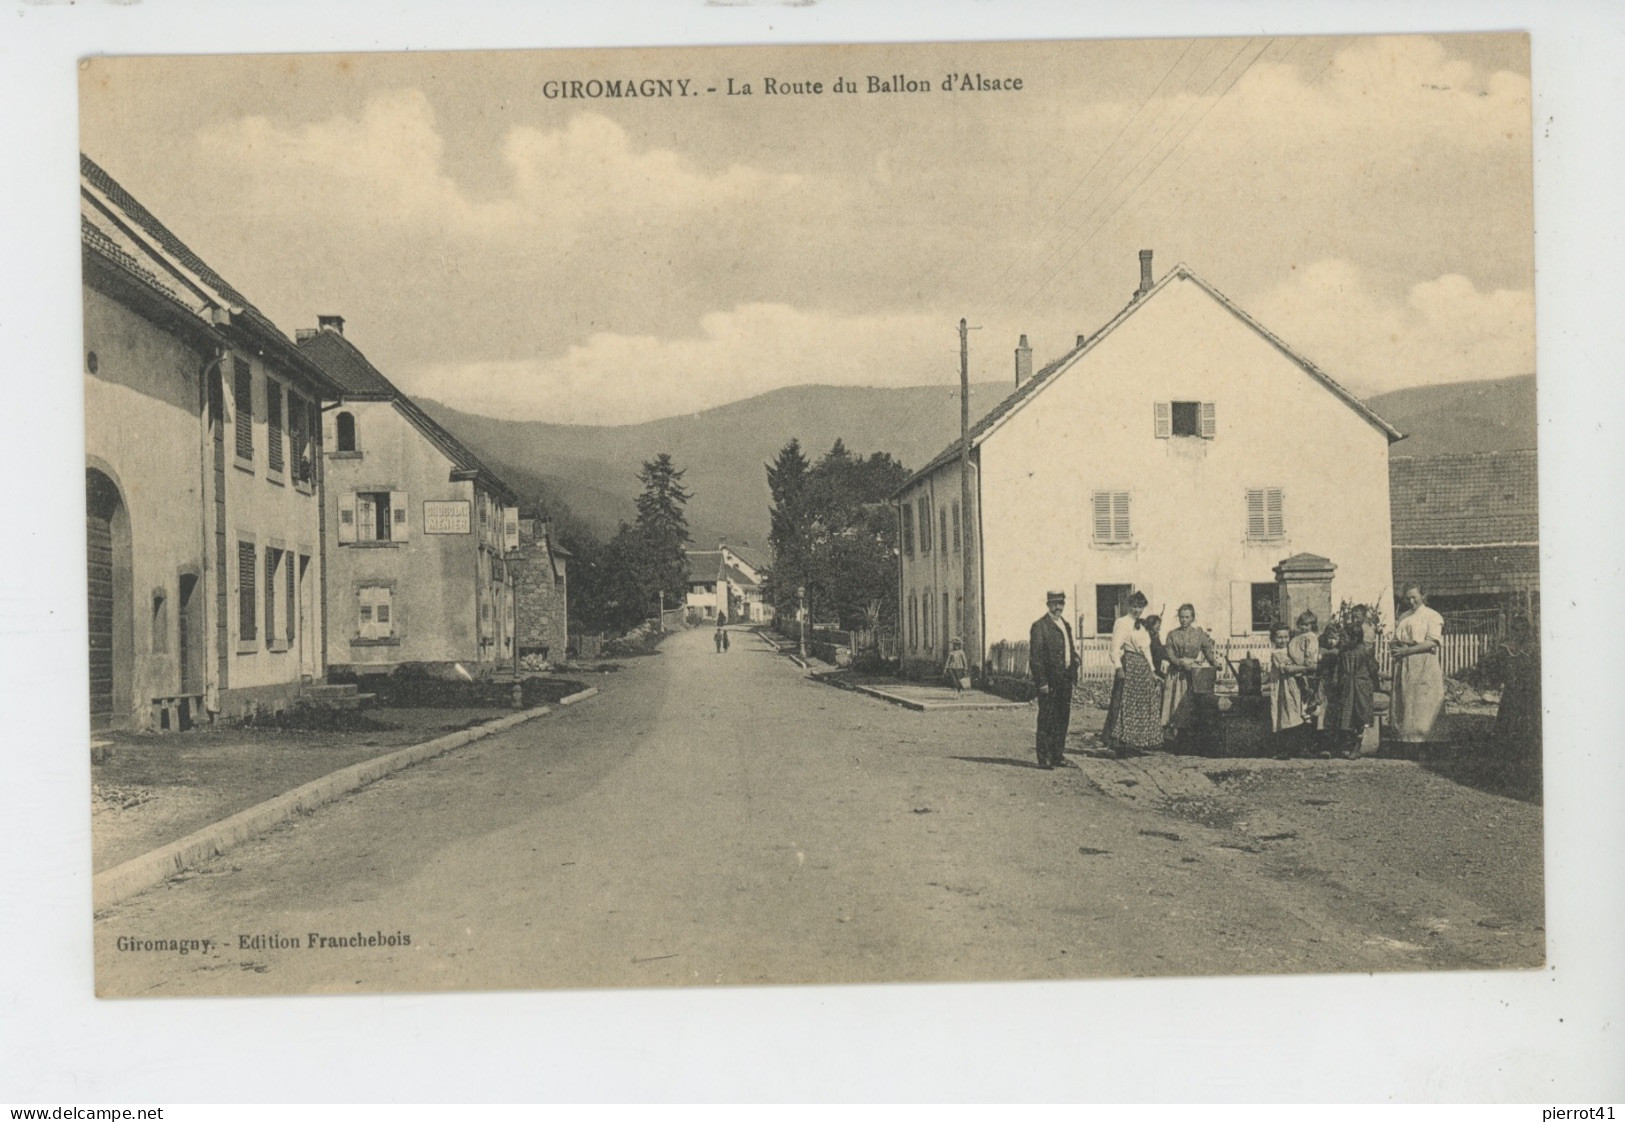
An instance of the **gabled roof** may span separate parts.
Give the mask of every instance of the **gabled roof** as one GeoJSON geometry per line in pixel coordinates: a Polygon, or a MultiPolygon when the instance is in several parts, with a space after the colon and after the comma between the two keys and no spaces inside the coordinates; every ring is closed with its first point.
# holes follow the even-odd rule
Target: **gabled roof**
{"type": "Polygon", "coordinates": [[[722,567],[722,576],[729,581],[744,588],[753,589],[760,587],[758,581],[735,565],[725,563],[722,567]]]}
{"type": "MultiPolygon", "coordinates": [[[[1404,439],[1402,434],[1351,392],[1260,324],[1220,292],[1181,263],[1143,294],[1134,299],[1101,328],[1029,378],[979,420],[972,424],[968,434],[972,448],[978,447],[1008,416],[1028,402],[1058,375],[1092,350],[1130,316],[1146,305],[1175,279],[1192,281],[1223,307],[1260,335],[1279,351],[1386,435],[1390,442],[1404,439]]],[[[894,492],[893,497],[901,494],[921,479],[956,459],[960,453],[960,441],[956,439],[894,492]]]]}
{"type": "MultiPolygon", "coordinates": [[[[210,301],[220,303],[224,315],[218,325],[238,328],[284,365],[312,380],[322,392],[335,395],[337,388],[320,368],[306,358],[286,335],[94,161],[81,152],[81,193],[102,209],[103,201],[118,213],[108,219],[135,227],[130,233],[148,241],[160,259],[166,256],[188,284],[207,290],[201,294],[210,301]]],[[[138,277],[143,271],[173,294],[172,284],[143,268],[105,236],[86,235],[86,245],[128,269],[134,264],[138,277]]]]}
{"type": "Polygon", "coordinates": [[[688,567],[688,581],[691,583],[717,580],[722,570],[722,554],[720,550],[685,550],[684,554],[688,567]]]}
{"type": "Polygon", "coordinates": [[[359,349],[338,331],[325,328],[299,340],[298,348],[330,376],[342,390],[341,399],[390,401],[423,435],[454,463],[454,473],[476,478],[487,485],[507,503],[517,503],[517,496],[508,484],[486,466],[478,457],[377,370],[359,349]]]}

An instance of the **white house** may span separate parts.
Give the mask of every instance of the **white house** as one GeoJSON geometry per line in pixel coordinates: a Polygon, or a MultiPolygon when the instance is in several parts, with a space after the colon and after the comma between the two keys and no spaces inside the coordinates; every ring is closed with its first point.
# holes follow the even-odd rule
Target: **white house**
{"type": "Polygon", "coordinates": [[[1386,601],[1392,565],[1388,454],[1401,433],[1182,264],[1153,284],[1149,251],[1141,251],[1142,281],[1129,304],[1106,325],[1033,376],[1025,338],[1017,352],[1014,392],[970,428],[970,509],[962,513],[960,447],[957,441],[908,480],[896,495],[900,516],[900,642],[905,663],[919,669],[939,666],[956,634],[983,665],[996,644],[1024,641],[1051,588],[1064,590],[1079,639],[1105,635],[1130,591],[1139,590],[1171,621],[1176,606],[1189,601],[1216,640],[1253,638],[1266,630],[1276,610],[1276,564],[1328,559],[1335,567],[1330,600],[1386,601]],[[972,585],[967,609],[963,564],[972,560],[972,585]]]}
{"type": "Polygon", "coordinates": [[[717,550],[685,550],[688,570],[686,605],[692,620],[712,620],[721,612],[732,622],[764,622],[772,619],[772,609],[763,598],[763,567],[761,562],[745,549],[720,543],[717,550]]]}

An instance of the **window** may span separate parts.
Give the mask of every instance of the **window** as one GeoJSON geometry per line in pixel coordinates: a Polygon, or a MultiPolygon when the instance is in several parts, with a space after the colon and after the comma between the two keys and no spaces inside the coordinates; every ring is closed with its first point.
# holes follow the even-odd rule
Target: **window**
{"type": "Polygon", "coordinates": [[[339,495],[338,542],[343,543],[400,542],[407,540],[409,527],[408,516],[409,507],[405,493],[383,491],[347,493],[339,495]]]}
{"type": "Polygon", "coordinates": [[[336,415],[335,425],[337,452],[353,452],[357,451],[355,421],[353,414],[346,412],[341,412],[336,415]]]}
{"type": "Polygon", "coordinates": [[[257,638],[256,614],[257,610],[256,589],[256,548],[254,542],[240,541],[238,550],[239,586],[239,626],[238,633],[240,642],[251,643],[257,638]]]}
{"type": "Polygon", "coordinates": [[[376,640],[393,638],[395,634],[395,622],[392,610],[392,588],[385,586],[364,586],[358,589],[358,637],[367,640],[376,640]]]}
{"type": "Polygon", "coordinates": [[[921,596],[922,610],[922,648],[929,650],[932,645],[932,595],[927,591],[921,596]]]}
{"type": "Polygon", "coordinates": [[[1215,405],[1210,402],[1175,401],[1154,403],[1154,430],[1156,438],[1165,439],[1171,436],[1213,439],[1215,432],[1215,405]]]}
{"type": "Polygon", "coordinates": [[[267,649],[277,650],[278,637],[276,623],[280,571],[285,555],[282,550],[267,545],[265,552],[264,617],[265,642],[267,649]]]}
{"type": "Polygon", "coordinates": [[[1251,583],[1251,628],[1254,633],[1269,633],[1279,619],[1279,596],[1277,583],[1272,582],[1251,583]]]}
{"type": "Polygon", "coordinates": [[[961,510],[959,502],[953,502],[952,507],[952,548],[956,554],[960,553],[962,548],[961,527],[961,510]]]}
{"type": "Polygon", "coordinates": [[[267,395],[266,400],[268,455],[268,467],[271,472],[280,473],[284,471],[285,465],[283,443],[283,389],[275,380],[267,379],[266,386],[267,395]]]}
{"type": "Polygon", "coordinates": [[[932,525],[929,500],[925,497],[921,497],[918,501],[919,515],[920,553],[925,554],[931,551],[931,536],[932,525]]]}
{"type": "Polygon", "coordinates": [[[1247,522],[1247,537],[1251,540],[1271,541],[1284,537],[1284,494],[1282,488],[1259,488],[1246,490],[1247,522]]]}
{"type": "Polygon", "coordinates": [[[1102,584],[1096,586],[1095,598],[1096,634],[1109,635],[1117,619],[1126,611],[1127,600],[1134,590],[1132,584],[1102,584]]]}
{"type": "Polygon", "coordinates": [[[913,518],[914,512],[912,504],[904,501],[901,505],[901,529],[903,553],[911,559],[914,555],[914,525],[913,518]]]}
{"type": "Polygon", "coordinates": [[[947,633],[951,623],[949,594],[945,591],[941,594],[942,610],[940,618],[940,626],[943,632],[939,637],[939,641],[945,645],[949,637],[947,633]]]}
{"type": "Polygon", "coordinates": [[[1130,493],[1120,491],[1098,491],[1093,493],[1093,538],[1096,543],[1113,544],[1128,543],[1132,541],[1130,514],[1130,493]]]}
{"type": "Polygon", "coordinates": [[[908,594],[907,613],[908,643],[911,649],[917,649],[918,645],[917,612],[917,600],[915,595],[912,591],[908,594]]]}
{"type": "Polygon", "coordinates": [[[234,394],[233,403],[235,430],[235,449],[237,458],[251,462],[253,458],[253,379],[250,363],[234,355],[232,361],[234,376],[234,394]]]}

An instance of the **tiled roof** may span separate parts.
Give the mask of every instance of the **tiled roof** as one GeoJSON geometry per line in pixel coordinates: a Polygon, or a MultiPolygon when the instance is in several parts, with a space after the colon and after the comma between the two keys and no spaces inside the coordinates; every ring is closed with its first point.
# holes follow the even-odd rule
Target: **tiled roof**
{"type": "Polygon", "coordinates": [[[684,554],[687,563],[690,582],[716,580],[722,569],[722,555],[720,550],[685,550],[684,554]]]}
{"type": "MultiPolygon", "coordinates": [[[[978,447],[1002,419],[1037,393],[1057,375],[1091,350],[1134,312],[1147,304],[1174,279],[1185,279],[1194,283],[1234,315],[1256,331],[1287,357],[1394,441],[1402,438],[1402,434],[1357,397],[1307,359],[1294,351],[1211,285],[1180,263],[1141,296],[1131,302],[1100,329],[1026,380],[1002,401],[969,428],[971,447],[978,447]]],[[[893,495],[901,494],[921,479],[957,458],[960,453],[960,441],[956,439],[922,468],[915,472],[893,495]]]]}
{"type": "Polygon", "coordinates": [[[736,566],[729,564],[723,566],[722,573],[725,578],[735,584],[745,588],[759,588],[758,582],[736,566]]]}
{"type": "Polygon", "coordinates": [[[1539,591],[1539,548],[1533,545],[1511,546],[1474,546],[1447,548],[1396,548],[1393,554],[1393,588],[1400,589],[1411,583],[1420,584],[1429,595],[1460,595],[1539,591]]]}
{"type": "Polygon", "coordinates": [[[1533,543],[1539,538],[1537,464],[1534,450],[1390,458],[1390,496],[1394,546],[1403,547],[1533,543]]]}
{"type": "Polygon", "coordinates": [[[517,502],[517,496],[508,485],[452,434],[432,418],[374,367],[361,351],[338,331],[322,329],[298,341],[300,351],[327,373],[343,390],[346,397],[371,398],[390,401],[462,471],[474,473],[508,502],[517,502]]]}
{"type": "MultiPolygon", "coordinates": [[[[330,390],[325,377],[305,359],[291,340],[241,294],[165,226],[111,176],[87,155],[81,152],[81,178],[132,222],[166,254],[235,309],[239,309],[256,337],[294,369],[316,380],[324,390],[330,390]]],[[[98,243],[93,247],[100,251],[104,248],[98,243]]]]}

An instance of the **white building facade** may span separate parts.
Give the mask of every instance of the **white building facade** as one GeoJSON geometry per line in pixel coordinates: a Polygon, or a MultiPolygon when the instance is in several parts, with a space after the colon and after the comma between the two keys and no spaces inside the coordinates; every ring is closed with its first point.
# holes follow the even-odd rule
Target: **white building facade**
{"type": "Polygon", "coordinates": [[[961,511],[961,467],[956,443],[901,488],[900,638],[904,661],[918,669],[940,665],[952,637],[964,637],[973,659],[984,661],[994,644],[1024,641],[1051,588],[1064,590],[1079,639],[1107,634],[1123,600],[1136,589],[1170,622],[1178,605],[1189,601],[1215,640],[1250,639],[1267,631],[1276,605],[1276,564],[1295,554],[1315,554],[1335,564],[1332,598],[1381,603],[1390,599],[1391,543],[1387,453],[1400,434],[1325,374],[1181,265],[1153,286],[1146,254],[1141,288],[1119,316],[1017,388],[972,430],[970,511],[961,511]],[[973,582],[967,606],[962,565],[973,562],[973,582]]]}

